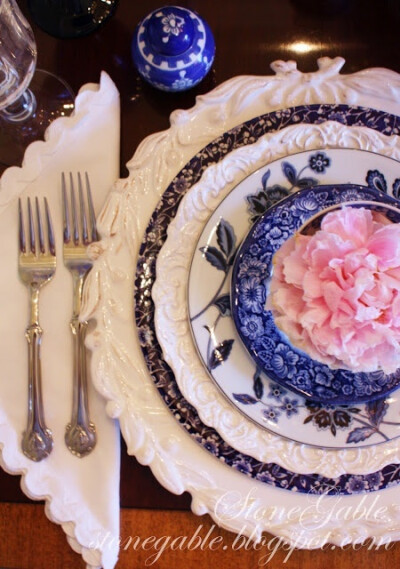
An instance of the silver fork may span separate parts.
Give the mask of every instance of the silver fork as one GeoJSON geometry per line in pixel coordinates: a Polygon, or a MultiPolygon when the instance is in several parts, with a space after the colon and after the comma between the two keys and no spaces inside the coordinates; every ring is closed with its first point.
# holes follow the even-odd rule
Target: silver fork
{"type": "Polygon", "coordinates": [[[62,187],[63,219],[64,223],[63,234],[64,244],[63,248],[64,264],[72,274],[73,288],[73,313],[70,323],[74,344],[74,375],[72,413],[70,423],[66,426],[65,442],[69,450],[78,457],[84,457],[92,451],[96,444],[97,438],[95,425],[90,421],[89,412],[85,340],[88,323],[79,319],[84,281],[93,264],[87,253],[87,246],[97,239],[96,223],[88,176],[85,172],[87,203],[85,203],[82,180],[78,172],[78,201],[76,196],[73,177],[70,172],[70,200],[67,193],[65,176],[62,172],[62,187]]]}
{"type": "Polygon", "coordinates": [[[55,240],[47,200],[44,200],[45,214],[47,230],[47,245],[45,241],[44,230],[38,198],[35,199],[36,219],[36,228],[30,198],[27,200],[28,230],[28,241],[26,237],[21,199],[19,199],[19,258],[18,262],[19,274],[22,281],[28,288],[30,295],[30,319],[25,334],[28,344],[28,363],[29,367],[28,382],[28,412],[27,427],[23,434],[22,441],[22,450],[27,457],[36,462],[40,461],[49,455],[53,447],[53,440],[51,431],[46,427],[43,406],[40,349],[43,329],[39,325],[39,290],[52,279],[56,269],[55,240]]]}

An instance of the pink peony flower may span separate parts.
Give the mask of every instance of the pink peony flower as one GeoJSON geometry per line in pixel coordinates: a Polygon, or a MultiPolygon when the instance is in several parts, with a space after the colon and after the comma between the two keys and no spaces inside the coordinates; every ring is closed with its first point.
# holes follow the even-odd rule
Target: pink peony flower
{"type": "Polygon", "coordinates": [[[329,213],[324,217],[319,230],[313,235],[295,234],[274,255],[274,270],[270,285],[270,293],[267,308],[272,309],[277,326],[287,335],[292,344],[305,352],[314,359],[335,368],[344,368],[356,372],[369,372],[381,369],[386,373],[392,373],[400,367],[400,224],[393,223],[384,216],[368,209],[348,206],[329,213]]]}

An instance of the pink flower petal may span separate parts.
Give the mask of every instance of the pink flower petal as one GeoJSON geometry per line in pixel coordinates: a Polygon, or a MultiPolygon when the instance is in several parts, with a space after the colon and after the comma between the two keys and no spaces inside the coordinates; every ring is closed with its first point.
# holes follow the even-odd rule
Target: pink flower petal
{"type": "Polygon", "coordinates": [[[344,207],[326,215],[321,225],[321,229],[329,233],[340,236],[342,240],[351,242],[354,248],[362,246],[371,234],[373,230],[373,219],[372,212],[363,208],[351,207],[344,207]]]}
{"type": "Polygon", "coordinates": [[[304,275],[307,269],[307,264],[304,259],[305,252],[309,239],[307,236],[299,235],[294,240],[295,244],[293,249],[282,262],[283,268],[283,272],[286,282],[301,286],[304,275]]]}
{"type": "Polygon", "coordinates": [[[388,225],[381,228],[372,235],[368,242],[369,251],[375,255],[378,259],[379,269],[383,271],[392,268],[399,267],[400,263],[400,226],[396,224],[388,225]]]}

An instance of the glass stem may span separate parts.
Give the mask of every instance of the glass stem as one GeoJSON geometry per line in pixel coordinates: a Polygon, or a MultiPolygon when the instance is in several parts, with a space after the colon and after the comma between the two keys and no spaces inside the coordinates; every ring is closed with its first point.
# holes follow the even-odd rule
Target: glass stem
{"type": "Polygon", "coordinates": [[[4,119],[10,122],[20,122],[24,121],[28,118],[35,112],[36,108],[36,99],[34,95],[30,89],[26,89],[24,93],[15,101],[7,107],[1,111],[1,114],[4,119]]]}

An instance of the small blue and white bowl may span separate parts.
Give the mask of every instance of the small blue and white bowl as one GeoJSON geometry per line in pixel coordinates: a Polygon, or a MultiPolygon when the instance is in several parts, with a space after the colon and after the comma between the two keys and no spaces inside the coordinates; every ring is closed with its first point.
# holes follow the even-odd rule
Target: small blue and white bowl
{"type": "Polygon", "coordinates": [[[188,9],[176,6],[166,6],[152,12],[139,23],[134,33],[131,46],[132,57],[137,70],[144,80],[160,90],[171,92],[183,91],[192,88],[204,78],[212,66],[215,53],[215,44],[213,35],[208,25],[199,15],[188,9]]]}
{"type": "Polygon", "coordinates": [[[399,200],[373,188],[350,184],[338,184],[310,187],[296,191],[269,208],[254,224],[241,244],[232,268],[231,308],[236,329],[246,349],[257,366],[273,381],[311,401],[334,405],[350,405],[373,401],[387,396],[393,391],[400,388],[400,368],[388,375],[380,369],[370,372],[354,372],[345,368],[331,367],[314,359],[300,348],[292,344],[290,339],[276,325],[273,311],[264,305],[268,294],[269,281],[273,271],[273,257],[289,238],[306,229],[309,223],[316,222],[316,230],[323,215],[339,206],[365,207],[382,213],[395,223],[400,223],[399,200]],[[249,295],[256,289],[259,297],[249,295]],[[261,307],[257,299],[262,298],[261,307]]]}

